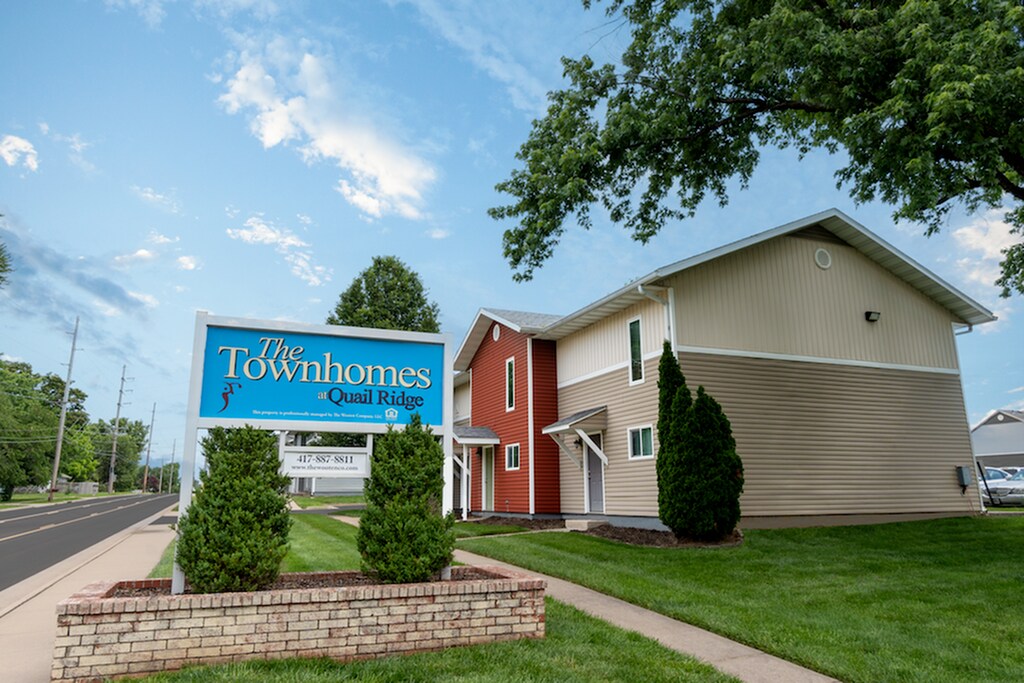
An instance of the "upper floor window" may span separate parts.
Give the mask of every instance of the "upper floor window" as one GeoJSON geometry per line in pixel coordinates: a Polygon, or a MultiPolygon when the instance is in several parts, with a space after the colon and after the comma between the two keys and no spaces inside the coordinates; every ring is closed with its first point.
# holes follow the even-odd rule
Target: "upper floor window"
{"type": "Polygon", "coordinates": [[[631,428],[628,430],[629,448],[629,459],[653,457],[654,453],[653,448],[653,428],[649,425],[631,428]]]}
{"type": "Polygon", "coordinates": [[[506,360],[506,411],[512,411],[515,407],[515,361],[514,357],[506,360]]]}
{"type": "Polygon", "coordinates": [[[506,457],[505,470],[518,470],[520,467],[520,444],[511,444],[506,446],[506,457]]]}
{"type": "Polygon", "coordinates": [[[630,384],[642,383],[644,379],[644,370],[641,337],[641,323],[640,318],[636,318],[628,323],[630,355],[629,374],[630,372],[630,384]]]}

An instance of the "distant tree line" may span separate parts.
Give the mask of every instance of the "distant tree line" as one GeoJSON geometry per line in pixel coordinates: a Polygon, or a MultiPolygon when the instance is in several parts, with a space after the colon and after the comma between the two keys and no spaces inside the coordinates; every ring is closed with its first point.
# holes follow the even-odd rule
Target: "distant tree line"
{"type": "MultiPolygon", "coordinates": [[[[0,359],[0,500],[9,500],[17,487],[44,487],[49,485],[55,452],[64,380],[55,374],[35,373],[29,363],[0,359]]],[[[60,473],[72,482],[97,481],[103,485],[108,479],[115,424],[113,420],[91,420],[85,408],[86,392],[72,386],[69,395],[62,450],[60,473]]],[[[139,421],[121,417],[117,424],[117,455],[114,468],[116,491],[129,491],[141,487],[140,459],[148,440],[148,426],[139,421]]],[[[152,469],[148,489],[156,489],[160,471],[152,469]]],[[[166,489],[169,474],[164,483],[166,489]]]]}

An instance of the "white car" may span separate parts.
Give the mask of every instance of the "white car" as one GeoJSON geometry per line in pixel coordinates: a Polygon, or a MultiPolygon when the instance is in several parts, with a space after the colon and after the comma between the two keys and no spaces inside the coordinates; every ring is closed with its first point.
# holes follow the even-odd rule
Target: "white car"
{"type": "Polygon", "coordinates": [[[1007,479],[993,483],[989,481],[989,490],[992,504],[997,505],[1024,505],[1024,470],[1021,470],[1007,479]]]}

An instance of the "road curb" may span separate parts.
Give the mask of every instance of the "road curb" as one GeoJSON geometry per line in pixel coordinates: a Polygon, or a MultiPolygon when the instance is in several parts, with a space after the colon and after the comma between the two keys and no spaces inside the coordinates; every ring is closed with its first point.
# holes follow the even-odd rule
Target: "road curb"
{"type": "Polygon", "coordinates": [[[161,517],[169,514],[178,503],[175,501],[166,508],[136,523],[33,576],[26,579],[0,592],[0,619],[63,579],[115,548],[133,534],[161,517]]]}

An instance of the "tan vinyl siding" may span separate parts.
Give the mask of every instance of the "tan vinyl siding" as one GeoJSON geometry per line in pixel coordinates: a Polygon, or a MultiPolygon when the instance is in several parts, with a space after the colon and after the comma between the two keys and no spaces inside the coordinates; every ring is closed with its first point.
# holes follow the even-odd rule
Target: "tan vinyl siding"
{"type": "MultiPolygon", "coordinates": [[[[603,433],[603,449],[610,462],[605,471],[605,515],[622,515],[657,516],[657,491],[654,459],[628,460],[628,428],[643,425],[655,425],[657,418],[657,382],[658,358],[645,362],[645,383],[629,387],[626,367],[584,382],[566,387],[559,391],[559,414],[565,416],[590,408],[607,405],[607,427],[603,433]]],[[[580,513],[584,512],[582,471],[566,456],[561,453],[562,511],[568,513],[580,513]]],[[[658,446],[656,429],[653,429],[655,453],[658,446]]],[[[582,452],[577,449],[577,457],[582,460],[582,452]]]]}
{"type": "MultiPolygon", "coordinates": [[[[954,465],[971,465],[969,433],[957,375],[686,353],[681,355],[681,365],[692,391],[700,384],[720,402],[731,422],[745,470],[746,484],[741,504],[744,517],[799,515],[885,514],[925,512],[970,513],[978,500],[974,486],[963,497],[956,483],[954,465]]],[[[610,463],[605,472],[606,514],[657,517],[657,484],[654,460],[628,460],[627,428],[657,422],[657,382],[623,390],[627,375],[624,369],[560,390],[560,414],[567,415],[587,407],[608,404],[604,445],[610,463]]],[[[583,513],[583,474],[565,455],[560,456],[563,513],[583,513]]],[[[647,371],[657,373],[657,361],[649,361],[647,371]]]]}
{"type": "Polygon", "coordinates": [[[783,236],[683,271],[664,282],[675,290],[678,344],[690,346],[923,367],[957,369],[957,359],[951,325],[955,320],[949,312],[849,246],[821,240],[783,236]],[[818,247],[829,250],[832,266],[825,271],[815,265],[814,256],[818,247]],[[880,311],[881,319],[875,323],[865,322],[864,311],[880,311]]]}
{"type": "Polygon", "coordinates": [[[977,505],[976,490],[962,496],[956,483],[954,466],[971,464],[971,447],[959,376],[944,374],[682,353],[681,365],[691,387],[701,384],[721,403],[731,423],[745,470],[746,484],[741,503],[744,516],[925,512],[971,512],[971,504],[977,505]]]}
{"type": "MultiPolygon", "coordinates": [[[[628,323],[639,316],[641,320],[641,342],[644,356],[659,353],[666,335],[666,315],[664,306],[653,301],[646,301],[629,307],[578,332],[558,341],[557,354],[558,382],[562,384],[616,366],[627,367],[630,357],[628,323]]],[[[650,378],[645,373],[645,382],[650,378]]]]}
{"type": "Polygon", "coordinates": [[[454,415],[453,422],[458,423],[466,420],[471,417],[471,382],[465,382],[467,383],[454,387],[454,415]]]}

